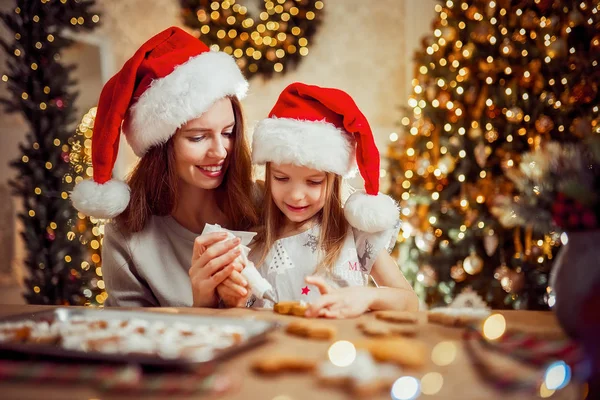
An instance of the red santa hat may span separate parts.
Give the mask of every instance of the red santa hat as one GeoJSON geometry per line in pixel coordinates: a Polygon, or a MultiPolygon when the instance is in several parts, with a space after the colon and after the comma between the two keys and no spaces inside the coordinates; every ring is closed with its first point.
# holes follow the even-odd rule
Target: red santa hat
{"type": "Polygon", "coordinates": [[[376,232],[391,228],[396,224],[399,216],[398,206],[392,198],[379,192],[380,155],[375,143],[369,123],[350,96],[341,90],[297,83],[293,83],[283,91],[270,113],[268,118],[258,123],[254,131],[252,150],[253,161],[258,164],[269,162],[299,165],[344,176],[348,176],[354,169],[355,163],[365,183],[365,190],[355,192],[349,197],[344,206],[344,212],[347,220],[354,227],[366,232],[376,232]]]}
{"type": "Polygon", "coordinates": [[[119,72],[108,81],[101,92],[95,122],[92,149],[93,181],[85,180],[76,185],[70,196],[75,207],[84,214],[100,218],[111,218],[120,214],[128,206],[130,191],[126,183],[111,178],[117,154],[121,130],[137,156],[142,156],[152,147],[166,143],[183,124],[202,115],[216,101],[227,96],[235,96],[240,99],[246,95],[248,85],[233,58],[223,52],[212,52],[204,43],[177,27],[171,27],[156,35],[143,44],[119,72]]]}

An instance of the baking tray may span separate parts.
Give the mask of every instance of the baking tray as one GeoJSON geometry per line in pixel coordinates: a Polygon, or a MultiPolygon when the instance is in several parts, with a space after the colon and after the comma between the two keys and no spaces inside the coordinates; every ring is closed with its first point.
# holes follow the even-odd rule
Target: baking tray
{"type": "Polygon", "coordinates": [[[245,318],[234,318],[177,314],[164,314],[159,312],[82,308],[58,308],[34,313],[16,315],[0,318],[0,323],[27,321],[40,322],[45,321],[50,322],[54,321],[67,322],[75,317],[79,317],[104,320],[142,320],[150,323],[161,322],[167,325],[178,323],[186,324],[192,327],[204,325],[232,325],[243,328],[247,334],[243,341],[226,348],[216,350],[209,358],[195,359],[190,357],[164,358],[157,355],[134,354],[128,353],[107,353],[69,349],[56,345],[28,343],[0,342],[0,359],[3,352],[9,352],[35,356],[45,356],[55,359],[66,359],[84,361],[99,361],[113,363],[133,363],[151,367],[182,368],[212,367],[217,362],[243,351],[257,346],[266,340],[268,333],[274,330],[280,325],[276,322],[245,318]]]}

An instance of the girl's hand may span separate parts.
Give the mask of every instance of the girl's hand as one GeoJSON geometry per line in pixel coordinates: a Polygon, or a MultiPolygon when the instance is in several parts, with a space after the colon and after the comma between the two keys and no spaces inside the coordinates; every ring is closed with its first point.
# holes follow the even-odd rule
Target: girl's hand
{"type": "Polygon", "coordinates": [[[198,307],[216,307],[218,300],[216,293],[215,288],[232,274],[234,267],[232,264],[239,255],[240,251],[237,247],[240,242],[240,238],[236,238],[229,240],[224,240],[228,237],[226,233],[211,233],[197,237],[194,243],[192,259],[192,263],[189,273],[192,287],[193,299],[193,306],[198,307]]]}
{"type": "Polygon", "coordinates": [[[339,289],[333,289],[327,285],[322,278],[313,276],[305,278],[307,283],[317,286],[322,296],[317,301],[310,305],[305,317],[347,318],[352,318],[357,317],[368,311],[373,300],[373,292],[370,288],[358,286],[339,289]]]}
{"type": "Polygon", "coordinates": [[[241,274],[243,267],[239,262],[233,262],[234,269],[230,276],[217,286],[217,293],[226,307],[244,307],[250,295],[250,293],[247,287],[248,283],[241,274]]]}

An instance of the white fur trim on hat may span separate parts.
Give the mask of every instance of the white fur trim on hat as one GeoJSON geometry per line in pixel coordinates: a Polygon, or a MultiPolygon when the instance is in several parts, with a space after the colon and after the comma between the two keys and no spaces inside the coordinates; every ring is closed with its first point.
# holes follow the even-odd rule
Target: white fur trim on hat
{"type": "Polygon", "coordinates": [[[113,179],[103,184],[99,184],[91,180],[85,180],[80,182],[76,185],[71,193],[71,201],[76,209],[86,215],[97,218],[106,219],[115,217],[125,210],[130,200],[130,189],[127,184],[121,181],[113,179]]]}
{"type": "Polygon", "coordinates": [[[177,129],[189,121],[200,116],[216,101],[227,96],[235,96],[239,99],[244,98],[248,89],[248,84],[232,57],[224,53],[210,51],[191,58],[185,63],[178,66],[167,76],[153,81],[130,109],[130,114],[123,127],[128,142],[136,154],[141,157],[149,148],[167,142],[177,129]]]}
{"type": "Polygon", "coordinates": [[[346,202],[344,208],[344,214],[349,224],[354,227],[362,231],[369,233],[374,233],[393,228],[397,222],[399,217],[399,209],[397,203],[389,196],[380,193],[377,195],[369,195],[362,191],[357,191],[350,196],[346,202]]]}
{"type": "Polygon", "coordinates": [[[308,121],[285,118],[268,118],[259,122],[255,129],[252,144],[252,156],[254,164],[264,164],[269,161],[279,164],[292,164],[304,166],[322,171],[332,172],[342,176],[347,176],[355,172],[355,142],[353,137],[349,134],[330,123],[323,121],[308,121]]]}

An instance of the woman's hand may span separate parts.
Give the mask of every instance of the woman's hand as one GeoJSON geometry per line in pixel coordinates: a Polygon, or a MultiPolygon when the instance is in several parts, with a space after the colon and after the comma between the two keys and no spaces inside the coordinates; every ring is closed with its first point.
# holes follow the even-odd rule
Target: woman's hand
{"type": "Polygon", "coordinates": [[[238,262],[234,262],[233,265],[234,269],[229,277],[217,286],[217,293],[226,307],[244,307],[250,295],[250,291],[248,289],[248,283],[245,278],[241,275],[241,271],[245,267],[238,262]]]}
{"type": "Polygon", "coordinates": [[[349,287],[338,289],[333,289],[320,277],[311,276],[306,278],[306,283],[317,286],[322,296],[310,305],[306,313],[306,317],[346,318],[352,318],[357,317],[368,311],[373,300],[374,296],[373,288],[359,286],[349,287]]]}
{"type": "Polygon", "coordinates": [[[193,306],[198,307],[216,307],[218,300],[216,293],[215,288],[229,277],[234,270],[233,262],[239,255],[241,251],[237,247],[240,242],[239,238],[224,240],[228,237],[226,233],[211,233],[197,237],[194,243],[192,259],[192,263],[189,273],[192,287],[193,299],[193,306]]]}

